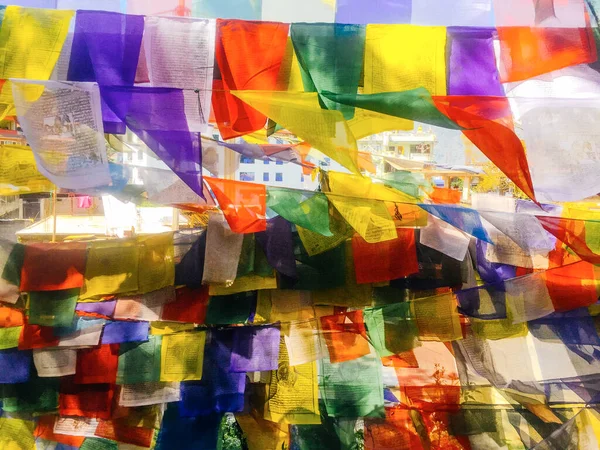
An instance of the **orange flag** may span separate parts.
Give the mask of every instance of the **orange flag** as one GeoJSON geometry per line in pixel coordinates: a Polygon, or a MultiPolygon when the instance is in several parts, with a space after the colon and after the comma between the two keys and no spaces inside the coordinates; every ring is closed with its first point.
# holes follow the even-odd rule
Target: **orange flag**
{"type": "Polygon", "coordinates": [[[214,178],[208,177],[204,177],[213,192],[226,219],[232,231],[238,233],[250,233],[266,231],[266,185],[259,184],[214,178]]]}
{"type": "Polygon", "coordinates": [[[215,55],[221,78],[214,81],[212,103],[216,121],[223,139],[229,139],[256,131],[264,127],[266,120],[265,116],[229,93],[230,90],[276,90],[278,75],[286,49],[289,29],[289,24],[270,22],[260,22],[217,19],[217,25],[215,55]]]}

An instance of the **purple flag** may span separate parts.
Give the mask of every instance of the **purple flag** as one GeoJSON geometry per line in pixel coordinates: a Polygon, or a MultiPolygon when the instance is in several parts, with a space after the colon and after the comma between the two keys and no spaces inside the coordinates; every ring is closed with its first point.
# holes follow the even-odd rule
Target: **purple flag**
{"type": "Polygon", "coordinates": [[[489,262],[486,258],[486,251],[488,243],[478,240],[476,241],[476,260],[477,270],[482,280],[487,283],[498,283],[516,277],[516,267],[514,266],[498,263],[489,262]]]}
{"type": "Polygon", "coordinates": [[[101,344],[113,344],[131,342],[143,342],[148,341],[149,327],[149,322],[139,321],[141,322],[131,321],[116,321],[112,322],[108,322],[104,327],[101,340],[101,344]]]}
{"type": "MultiPolygon", "coordinates": [[[[144,26],[144,17],[101,11],[92,11],[78,10],[76,16],[75,29],[72,46],[68,74],[68,81],[83,81],[96,82],[102,86],[133,86],[139,58],[144,26]]],[[[102,107],[105,132],[110,133],[125,134],[125,124],[104,103],[102,107]]]]}
{"type": "Polygon", "coordinates": [[[268,263],[276,270],[282,274],[292,278],[297,278],[296,261],[294,253],[291,225],[292,224],[280,216],[268,220],[266,231],[255,234],[256,239],[265,253],[268,263]]]}
{"type": "Polygon", "coordinates": [[[234,334],[230,368],[230,372],[243,372],[266,371],[277,370],[278,366],[279,349],[280,341],[280,331],[279,327],[273,326],[249,326],[243,327],[235,328],[234,334]]]}
{"type": "Polygon", "coordinates": [[[204,199],[204,192],[202,186],[201,145],[199,133],[190,133],[185,113],[183,92],[181,89],[165,88],[102,86],[101,95],[107,106],[121,120],[172,170],[197,194],[204,199]]]}
{"type": "Polygon", "coordinates": [[[181,382],[181,395],[180,412],[183,417],[206,415],[212,413],[235,412],[242,411],[244,404],[244,395],[246,383],[246,377],[245,373],[228,372],[231,356],[232,339],[235,333],[235,329],[213,329],[208,332],[204,355],[204,361],[202,379],[199,381],[181,382]]]}
{"type": "Polygon", "coordinates": [[[93,313],[106,316],[112,316],[114,312],[116,305],[116,299],[111,301],[94,302],[84,303],[77,303],[76,307],[76,311],[80,311],[89,313],[93,313]]]}
{"type": "Polygon", "coordinates": [[[372,23],[381,24],[407,24],[411,23],[412,6],[412,0],[338,0],[335,20],[337,23],[352,24],[368,24],[372,23]]]}
{"type": "Polygon", "coordinates": [[[10,384],[23,383],[29,380],[30,376],[30,371],[32,363],[32,351],[22,351],[16,348],[12,349],[4,350],[0,350],[0,366],[2,369],[0,372],[0,383],[5,384],[10,384]]]}
{"type": "Polygon", "coordinates": [[[68,76],[69,81],[88,81],[107,86],[132,86],[135,78],[144,28],[144,16],[126,15],[111,12],[78,10],[77,13],[68,76]]]}
{"type": "Polygon", "coordinates": [[[234,144],[222,142],[217,142],[218,144],[230,149],[246,157],[266,161],[278,161],[289,162],[303,166],[312,167],[303,163],[301,155],[294,149],[294,145],[270,144],[258,144],[242,143],[234,144]]]}
{"type": "Polygon", "coordinates": [[[500,82],[496,62],[493,45],[493,29],[483,28],[450,27],[447,29],[450,51],[449,62],[448,95],[470,95],[493,96],[504,96],[505,94],[500,82]]]}

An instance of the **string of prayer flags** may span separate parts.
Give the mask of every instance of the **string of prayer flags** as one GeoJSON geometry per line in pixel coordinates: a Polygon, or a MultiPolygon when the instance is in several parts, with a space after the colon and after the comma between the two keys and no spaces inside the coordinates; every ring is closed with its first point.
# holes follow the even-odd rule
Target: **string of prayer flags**
{"type": "Polygon", "coordinates": [[[218,19],[217,23],[215,55],[219,70],[220,78],[215,79],[213,86],[212,106],[221,136],[226,140],[259,130],[266,124],[266,116],[263,111],[250,108],[237,98],[231,95],[228,91],[241,90],[274,90],[286,47],[289,28],[288,24],[265,22],[252,22],[218,19]],[[246,57],[250,54],[256,55],[251,58],[246,57]]]}
{"type": "MultiPolygon", "coordinates": [[[[323,24],[292,24],[290,34],[296,56],[299,62],[305,92],[319,92],[328,91],[343,94],[356,92],[360,81],[365,42],[365,27],[357,25],[323,24]],[[339,74],[332,78],[331,73],[339,74]]],[[[354,108],[336,104],[322,95],[319,102],[327,109],[335,109],[341,111],[346,121],[354,117],[354,108]]]]}
{"type": "Polygon", "coordinates": [[[20,124],[28,137],[28,141],[35,156],[38,170],[57,186],[69,189],[80,189],[107,185],[111,182],[103,133],[104,131],[100,111],[100,95],[97,85],[86,83],[79,83],[68,85],[58,82],[34,82],[13,80],[12,84],[13,95],[20,124]]]}

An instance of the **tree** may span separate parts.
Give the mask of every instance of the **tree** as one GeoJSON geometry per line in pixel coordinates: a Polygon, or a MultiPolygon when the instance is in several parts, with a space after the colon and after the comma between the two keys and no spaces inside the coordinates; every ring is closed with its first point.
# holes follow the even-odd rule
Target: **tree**
{"type": "Polygon", "coordinates": [[[483,193],[497,193],[501,195],[505,195],[509,194],[516,198],[524,199],[528,199],[521,189],[516,186],[497,166],[490,162],[483,167],[484,173],[485,174],[479,175],[479,182],[473,189],[474,192],[483,193]]]}

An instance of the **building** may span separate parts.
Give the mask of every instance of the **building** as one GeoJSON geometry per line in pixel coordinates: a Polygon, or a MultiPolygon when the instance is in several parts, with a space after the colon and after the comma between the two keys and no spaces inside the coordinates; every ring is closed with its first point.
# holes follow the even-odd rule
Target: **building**
{"type": "Polygon", "coordinates": [[[421,161],[432,161],[434,148],[437,142],[436,136],[432,131],[431,127],[425,132],[422,126],[419,126],[416,131],[393,131],[380,133],[372,135],[358,141],[358,145],[359,151],[371,153],[375,155],[388,156],[410,160],[421,161]]]}

